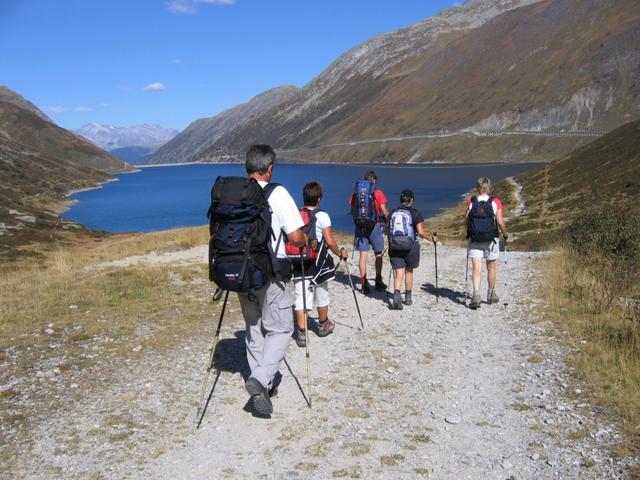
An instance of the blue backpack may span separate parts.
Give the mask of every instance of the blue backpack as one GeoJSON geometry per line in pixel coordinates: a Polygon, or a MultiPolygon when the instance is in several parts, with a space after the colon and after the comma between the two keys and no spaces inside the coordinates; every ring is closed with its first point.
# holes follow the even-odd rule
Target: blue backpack
{"type": "Polygon", "coordinates": [[[389,251],[408,251],[413,247],[415,240],[415,231],[410,210],[400,207],[393,211],[390,217],[389,228],[389,251]]]}
{"type": "Polygon", "coordinates": [[[474,195],[471,199],[472,204],[469,212],[467,238],[471,238],[473,242],[487,242],[492,241],[499,236],[498,227],[495,214],[492,203],[494,198],[490,196],[487,201],[480,201],[474,195]]]}
{"type": "Polygon", "coordinates": [[[355,226],[362,231],[367,232],[372,230],[378,220],[375,208],[375,200],[374,195],[375,189],[375,185],[371,182],[367,180],[357,180],[351,206],[351,212],[353,216],[355,226]]]}

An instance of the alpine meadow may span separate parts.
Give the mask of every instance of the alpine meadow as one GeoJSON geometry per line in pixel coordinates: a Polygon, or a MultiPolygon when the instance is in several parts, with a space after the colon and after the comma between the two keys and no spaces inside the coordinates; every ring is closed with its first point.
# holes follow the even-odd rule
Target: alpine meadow
{"type": "Polygon", "coordinates": [[[635,0],[415,0],[394,3],[203,0],[85,2],[36,0],[0,6],[0,196],[0,477],[10,479],[189,479],[234,478],[634,479],[640,477],[640,4],[635,0]]]}

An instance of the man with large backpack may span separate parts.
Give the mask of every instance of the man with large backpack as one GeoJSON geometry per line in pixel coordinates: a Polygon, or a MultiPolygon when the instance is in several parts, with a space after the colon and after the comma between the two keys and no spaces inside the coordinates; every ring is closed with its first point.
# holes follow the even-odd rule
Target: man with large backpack
{"type": "Polygon", "coordinates": [[[366,265],[369,248],[373,249],[375,256],[375,268],[376,272],[375,287],[376,291],[386,291],[387,285],[383,282],[382,273],[384,242],[383,230],[381,222],[388,220],[389,213],[387,209],[387,199],[382,190],[376,188],[377,176],[374,171],[370,171],[365,174],[364,179],[356,182],[355,190],[350,198],[351,212],[354,220],[355,228],[354,249],[359,252],[359,269],[362,293],[369,295],[371,288],[366,275],[366,265]]]}
{"type": "Polygon", "coordinates": [[[304,224],[293,199],[285,188],[277,184],[270,184],[276,156],[269,145],[254,145],[247,151],[245,166],[249,178],[233,177],[218,177],[212,191],[210,259],[210,277],[220,288],[237,292],[246,327],[246,353],[251,372],[244,385],[251,398],[254,410],[260,416],[268,416],[273,412],[270,394],[273,390],[273,382],[290,343],[293,330],[291,315],[292,299],[286,287],[291,278],[291,263],[285,252],[285,241],[302,248],[307,242],[307,237],[300,229],[304,224]]]}
{"type": "Polygon", "coordinates": [[[328,284],[335,276],[336,267],[329,251],[337,255],[340,260],[347,260],[348,252],[344,247],[339,247],[332,233],[331,220],[327,212],[320,209],[320,204],[323,194],[322,185],[315,180],[306,184],[303,189],[303,198],[304,206],[301,210],[301,214],[305,223],[303,230],[309,238],[309,244],[303,248],[302,259],[298,248],[287,245],[286,250],[293,262],[293,281],[296,295],[295,304],[296,328],[294,332],[294,340],[299,347],[306,347],[306,327],[304,307],[312,311],[315,305],[317,309],[319,323],[317,333],[318,337],[324,337],[333,332],[335,325],[329,318],[329,305],[330,301],[328,284]],[[304,266],[304,292],[302,277],[302,266],[304,266]]]}
{"type": "Polygon", "coordinates": [[[488,287],[487,304],[499,303],[499,299],[495,291],[496,281],[496,261],[500,254],[499,237],[500,231],[504,238],[507,238],[506,224],[503,215],[503,203],[496,197],[491,195],[491,181],[485,177],[480,177],[476,186],[476,194],[467,201],[467,207],[465,213],[465,225],[467,229],[468,248],[467,255],[472,261],[472,277],[473,293],[469,308],[476,310],[481,304],[481,296],[480,292],[482,263],[483,257],[486,262],[488,287]]]}
{"type": "Polygon", "coordinates": [[[391,213],[389,224],[389,252],[390,262],[394,272],[394,292],[391,305],[393,309],[402,310],[403,305],[412,305],[413,270],[419,266],[420,256],[420,248],[418,236],[435,243],[438,239],[433,235],[428,235],[424,228],[424,217],[417,209],[413,208],[415,197],[411,190],[405,188],[400,195],[400,206],[391,213]],[[405,297],[403,302],[400,291],[404,277],[405,284],[405,297]]]}

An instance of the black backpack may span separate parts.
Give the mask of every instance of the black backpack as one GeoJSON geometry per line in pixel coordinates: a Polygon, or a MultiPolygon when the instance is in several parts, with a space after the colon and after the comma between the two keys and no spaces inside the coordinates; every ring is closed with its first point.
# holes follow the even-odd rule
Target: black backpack
{"type": "Polygon", "coordinates": [[[492,206],[493,198],[491,196],[485,201],[480,201],[474,195],[471,199],[471,208],[469,212],[467,238],[471,238],[473,242],[484,242],[493,241],[499,234],[495,213],[492,206]]]}
{"type": "Polygon", "coordinates": [[[271,210],[268,203],[268,197],[278,184],[269,184],[263,189],[256,180],[244,177],[217,177],[211,191],[211,205],[207,215],[210,220],[209,265],[209,279],[217,284],[220,289],[237,292],[251,292],[266,285],[273,276],[272,258],[274,257],[270,241],[273,234],[271,228],[271,210]]]}
{"type": "Polygon", "coordinates": [[[357,180],[352,198],[351,210],[356,228],[362,232],[370,232],[374,228],[377,218],[375,207],[375,200],[374,193],[376,188],[374,184],[367,180],[357,180]]]}

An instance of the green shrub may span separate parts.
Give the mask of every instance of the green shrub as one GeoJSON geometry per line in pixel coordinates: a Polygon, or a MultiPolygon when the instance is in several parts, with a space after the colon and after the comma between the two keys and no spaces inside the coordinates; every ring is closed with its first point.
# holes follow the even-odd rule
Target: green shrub
{"type": "Polygon", "coordinates": [[[565,230],[565,236],[574,252],[583,257],[592,256],[601,256],[630,265],[636,264],[640,259],[640,218],[637,207],[633,208],[626,208],[607,206],[601,206],[587,209],[568,224],[565,230]]]}

